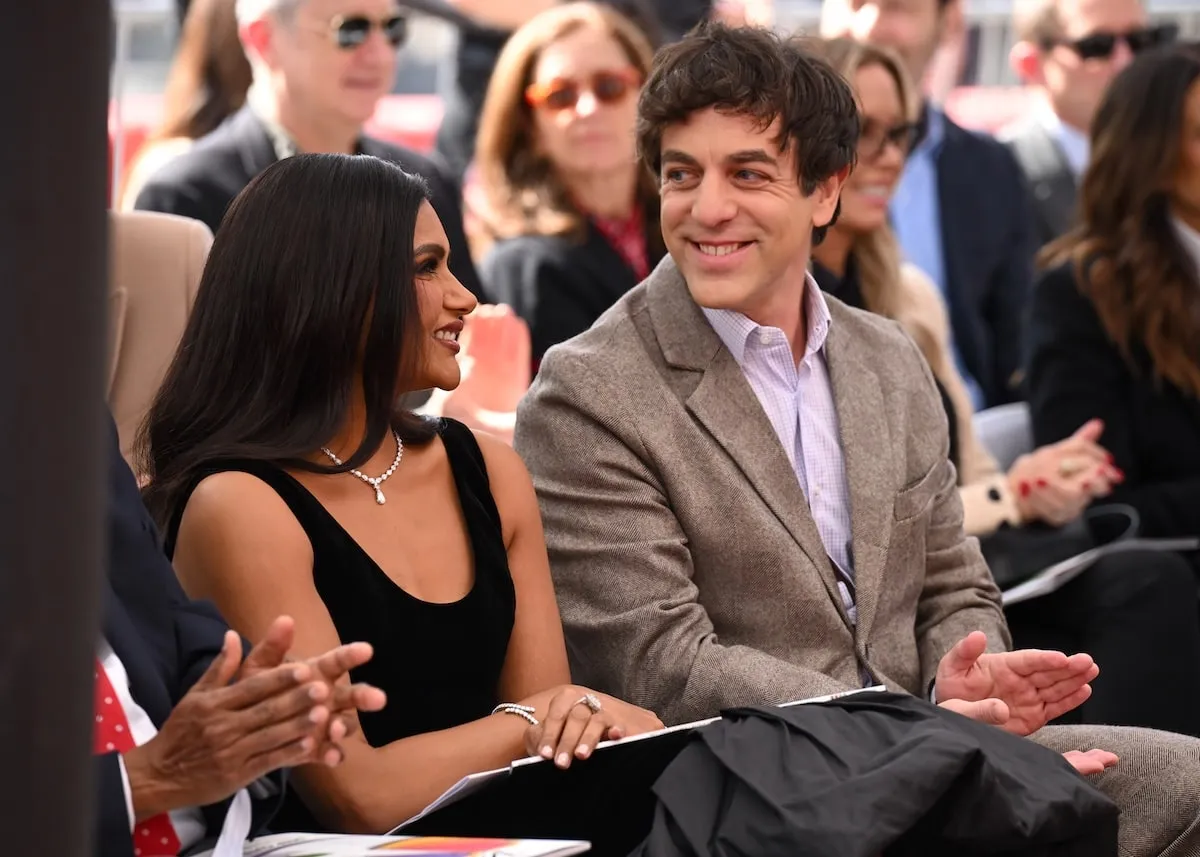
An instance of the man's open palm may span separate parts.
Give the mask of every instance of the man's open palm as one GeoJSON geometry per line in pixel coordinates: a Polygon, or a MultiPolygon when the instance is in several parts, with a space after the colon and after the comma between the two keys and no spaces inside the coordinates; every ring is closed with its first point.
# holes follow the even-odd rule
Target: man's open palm
{"type": "Polygon", "coordinates": [[[1077,654],[1069,657],[1060,651],[1026,650],[999,654],[986,653],[987,637],[981,632],[973,632],[961,641],[942,659],[937,672],[935,690],[938,702],[959,699],[972,702],[992,698],[1001,700],[1009,708],[1009,716],[1001,728],[1019,735],[1029,735],[1056,718],[1082,704],[1091,694],[1090,682],[1099,674],[1099,668],[1088,654],[1077,654]]]}

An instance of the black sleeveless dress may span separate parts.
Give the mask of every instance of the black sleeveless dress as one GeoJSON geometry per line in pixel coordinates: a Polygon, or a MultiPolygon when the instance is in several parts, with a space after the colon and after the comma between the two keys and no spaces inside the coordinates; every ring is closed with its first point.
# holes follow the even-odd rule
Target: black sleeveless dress
{"type": "MultiPolygon", "coordinates": [[[[387,692],[388,704],[382,711],[360,715],[364,738],[376,748],[408,736],[454,727],[489,715],[498,701],[498,684],[515,618],[515,592],[509,570],[498,510],[493,499],[483,455],[470,429],[455,421],[443,418],[439,432],[447,452],[473,552],[475,581],[469,593],[457,602],[441,604],[418,600],[396,585],[362,549],[306,488],[283,470],[267,462],[223,461],[205,469],[203,476],[232,470],[252,474],[272,487],[286,503],[312,543],[314,584],[343,641],[367,641],[375,648],[372,661],[351,673],[353,681],[369,683],[387,692]]],[[[271,827],[277,831],[322,829],[292,791],[271,827]]],[[[182,511],[188,499],[184,496],[168,530],[167,552],[172,555],[182,511]]]]}

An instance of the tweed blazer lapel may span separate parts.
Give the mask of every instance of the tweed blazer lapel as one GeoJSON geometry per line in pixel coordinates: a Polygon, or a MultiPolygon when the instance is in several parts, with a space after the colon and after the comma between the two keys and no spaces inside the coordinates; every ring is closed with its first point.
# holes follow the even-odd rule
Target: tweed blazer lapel
{"type": "Polygon", "coordinates": [[[857,637],[866,640],[876,614],[892,528],[891,521],[894,502],[893,483],[886,464],[891,460],[888,424],[880,382],[870,363],[870,358],[853,335],[851,310],[835,298],[826,296],[832,318],[825,350],[837,415],[850,499],[852,546],[858,609],[857,637]]]}
{"type": "MultiPolygon", "coordinates": [[[[746,491],[756,494],[787,530],[816,569],[827,594],[844,621],[849,624],[829,558],[792,465],[742,370],[690,296],[685,282],[671,259],[666,257],[648,278],[645,296],[654,335],[667,365],[678,375],[671,384],[685,401],[685,406],[746,476],[746,491]]],[[[736,504],[740,497],[731,493],[725,501],[736,504]]]]}

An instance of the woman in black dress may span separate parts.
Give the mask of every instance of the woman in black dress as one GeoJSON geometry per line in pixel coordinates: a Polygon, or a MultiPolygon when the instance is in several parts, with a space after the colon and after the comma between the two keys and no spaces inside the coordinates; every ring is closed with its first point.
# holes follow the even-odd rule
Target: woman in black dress
{"type": "Polygon", "coordinates": [[[375,658],[352,677],[386,690],[388,708],[361,718],[362,728],[339,767],[297,769],[294,780],[300,798],[287,807],[278,829],[320,827],[351,832],[382,832],[407,819],[466,773],[494,768],[533,752],[566,766],[604,740],[660,727],[648,712],[571,684],[534,491],[521,460],[506,445],[451,420],[421,419],[395,405],[404,392],[458,385],[457,338],[476,301],[447,269],[450,247],[421,180],[375,158],[307,154],[279,162],[259,176],[232,204],[211,252],[182,344],[144,427],[140,451],[150,480],[145,501],[162,527],[181,582],[192,595],[214,600],[234,628],[254,640],[279,613],[295,617],[297,655],[322,652],[343,638],[372,643],[375,658]]]}

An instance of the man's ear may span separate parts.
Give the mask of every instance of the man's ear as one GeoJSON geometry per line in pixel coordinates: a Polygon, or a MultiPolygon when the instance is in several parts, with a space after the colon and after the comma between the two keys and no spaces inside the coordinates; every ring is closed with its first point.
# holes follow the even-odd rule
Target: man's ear
{"type": "Polygon", "coordinates": [[[273,45],[273,32],[275,25],[269,18],[264,17],[241,24],[238,30],[239,38],[248,59],[252,64],[259,62],[271,67],[275,64],[273,45]]]}
{"type": "Polygon", "coordinates": [[[1028,41],[1019,41],[1010,50],[1009,61],[1010,67],[1021,82],[1027,85],[1041,85],[1045,82],[1042,70],[1042,51],[1034,44],[1028,41]]]}
{"type": "Polygon", "coordinates": [[[840,193],[852,169],[851,165],[847,165],[816,185],[812,194],[814,205],[812,218],[814,226],[819,227],[831,225],[835,219],[838,209],[840,198],[840,193]]]}

